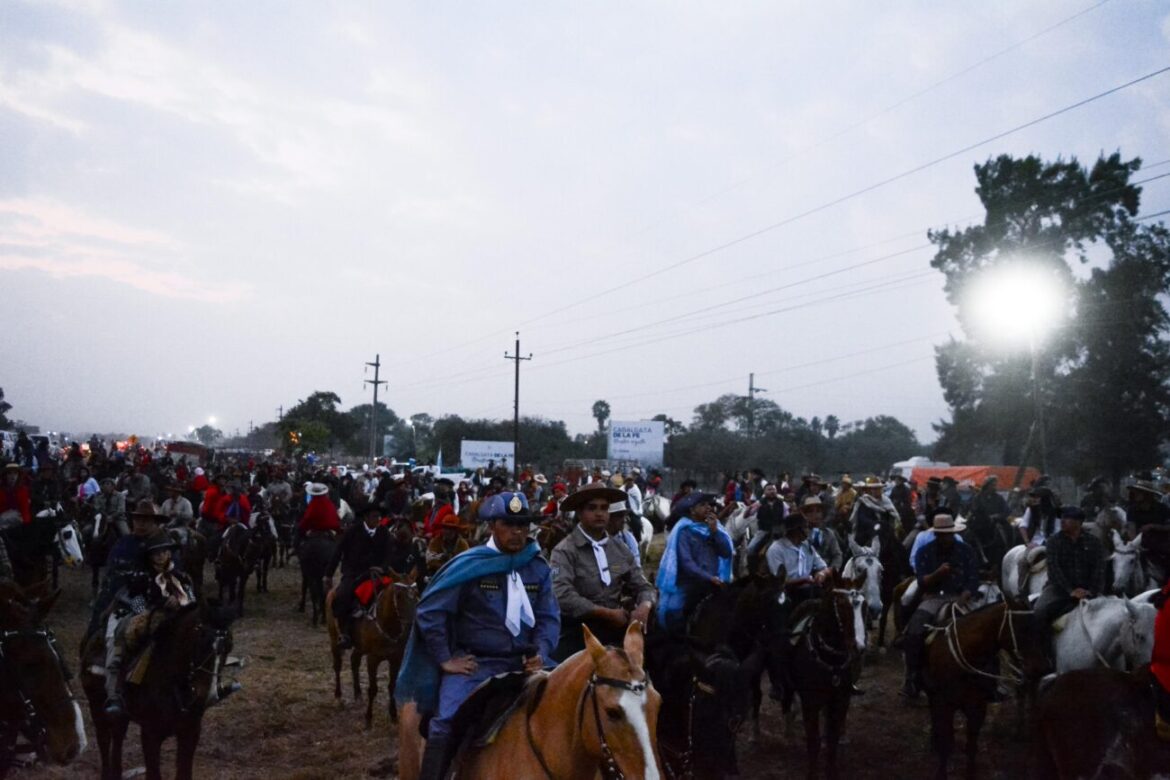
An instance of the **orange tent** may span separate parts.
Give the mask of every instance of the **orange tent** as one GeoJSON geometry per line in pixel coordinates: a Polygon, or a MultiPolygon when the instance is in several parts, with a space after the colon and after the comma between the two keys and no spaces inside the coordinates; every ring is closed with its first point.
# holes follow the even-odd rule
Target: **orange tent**
{"type": "MultiPolygon", "coordinates": [[[[978,489],[989,476],[996,475],[1001,490],[1008,490],[1015,485],[1016,476],[1019,470],[1019,466],[952,466],[945,468],[913,468],[910,478],[922,488],[930,477],[952,477],[957,483],[972,482],[978,489]]],[[[1035,482],[1042,475],[1036,468],[1026,467],[1020,485],[1025,489],[1035,482]]]]}

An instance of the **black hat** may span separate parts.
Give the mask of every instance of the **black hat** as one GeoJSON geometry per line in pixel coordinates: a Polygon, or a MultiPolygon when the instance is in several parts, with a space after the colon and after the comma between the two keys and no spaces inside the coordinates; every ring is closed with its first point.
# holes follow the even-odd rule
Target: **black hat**
{"type": "Polygon", "coordinates": [[[1084,521],[1086,517],[1083,510],[1076,506],[1066,505],[1061,508],[1060,513],[1061,519],[1071,519],[1080,521],[1084,521]]]}
{"type": "Polygon", "coordinates": [[[170,535],[164,531],[158,531],[148,536],[144,544],[144,550],[147,555],[162,549],[174,549],[179,546],[170,535]]]}

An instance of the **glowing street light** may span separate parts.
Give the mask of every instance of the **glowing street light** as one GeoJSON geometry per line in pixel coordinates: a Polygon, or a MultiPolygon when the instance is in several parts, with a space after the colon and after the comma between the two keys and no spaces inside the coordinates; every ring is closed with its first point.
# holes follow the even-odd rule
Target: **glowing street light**
{"type": "Polygon", "coordinates": [[[209,416],[208,420],[208,424],[210,425],[214,425],[216,424],[216,420],[215,416],[209,416]]]}
{"type": "MultiPolygon", "coordinates": [[[[1038,344],[1066,321],[1070,295],[1066,283],[1050,268],[1025,259],[1005,261],[980,273],[972,282],[966,302],[972,318],[971,322],[977,335],[1009,348],[1027,345],[1031,358],[1031,376],[1034,416],[1025,451],[1030,447],[1033,436],[1037,437],[1040,470],[1047,473],[1047,458],[1043,411],[1039,390],[1038,369],[1038,344]]],[[[1016,480],[1017,486],[1023,474],[1022,462],[1016,480]]]]}
{"type": "Polygon", "coordinates": [[[1039,265],[1025,261],[1004,263],[984,271],[973,281],[967,300],[973,324],[981,336],[1008,346],[1028,345],[1031,349],[1064,321],[1068,296],[1064,281],[1049,270],[1039,265]]]}

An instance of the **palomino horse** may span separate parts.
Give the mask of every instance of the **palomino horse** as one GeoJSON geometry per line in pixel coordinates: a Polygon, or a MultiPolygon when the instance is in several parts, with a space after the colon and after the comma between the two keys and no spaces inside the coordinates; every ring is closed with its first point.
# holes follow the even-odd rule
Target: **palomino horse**
{"type": "Polygon", "coordinates": [[[302,579],[300,604],[298,608],[300,612],[305,612],[306,596],[310,599],[312,611],[311,623],[315,628],[321,620],[325,620],[324,607],[325,595],[323,581],[337,543],[335,536],[331,533],[310,535],[302,541],[298,550],[302,579]]]}
{"type": "Polygon", "coordinates": [[[790,651],[787,665],[790,684],[785,687],[782,704],[785,714],[789,713],[794,694],[799,694],[806,739],[809,778],[820,776],[821,714],[825,714],[825,776],[831,780],[838,777],[838,746],[843,735],[851,698],[854,669],[865,646],[865,627],[858,614],[863,599],[855,590],[833,589],[819,598],[806,601],[792,613],[792,626],[798,626],[807,619],[805,630],[796,634],[795,646],[790,651]]]}
{"type": "Polygon", "coordinates": [[[643,636],[641,624],[635,621],[627,628],[622,648],[604,648],[587,628],[583,626],[586,649],[570,657],[549,674],[532,677],[520,705],[513,711],[490,744],[465,752],[458,764],[455,777],[488,780],[539,777],[590,780],[598,776],[655,779],[662,777],[656,746],[656,727],[661,699],[643,668],[643,636]]]}
{"type": "MultiPolygon", "coordinates": [[[[367,661],[368,698],[365,719],[367,729],[372,725],[373,707],[377,692],[377,671],[383,661],[389,662],[389,714],[391,722],[397,722],[397,714],[394,704],[395,684],[419,598],[419,594],[412,575],[378,588],[371,607],[364,616],[356,620],[352,636],[353,646],[350,659],[355,702],[361,700],[360,669],[363,655],[367,661]]],[[[344,651],[339,646],[340,630],[332,608],[334,593],[331,589],[326,598],[326,616],[335,676],[335,698],[341,699],[341,670],[344,651]]]]}
{"type": "Polygon", "coordinates": [[[1000,680],[1037,679],[1046,665],[1037,643],[1030,610],[1013,609],[1006,603],[999,603],[962,615],[951,609],[951,622],[935,634],[926,651],[926,688],[930,702],[932,745],[938,757],[936,776],[945,779],[954,745],[954,716],[959,711],[964,712],[967,734],[967,774],[974,777],[978,750],[978,737],[985,719],[989,697],[1000,680]],[[1012,676],[998,674],[992,671],[996,658],[1004,652],[1018,668],[1010,669],[1012,676]]]}
{"type": "Polygon", "coordinates": [[[16,743],[23,738],[40,759],[63,765],[73,760],[87,746],[81,712],[69,683],[70,675],[61,657],[52,631],[44,626],[44,620],[61,592],[45,595],[44,586],[24,589],[13,582],[0,583],[0,776],[4,775],[16,754],[24,750],[16,743]]]}
{"type": "Polygon", "coordinates": [[[235,611],[200,601],[167,618],[156,631],[146,668],[139,684],[126,684],[126,701],[129,718],[112,718],[105,714],[106,695],[104,671],[97,667],[86,667],[87,659],[98,657],[100,640],[96,638],[82,649],[82,681],[89,704],[101,754],[102,780],[119,780],[122,776],[122,750],[130,719],[139,724],[147,779],[161,779],[161,744],[172,735],[177,739],[176,780],[192,780],[194,756],[198,744],[204,711],[235,689],[220,682],[232,643],[230,626],[235,611]]]}
{"type": "Polygon", "coordinates": [[[1165,777],[1170,763],[1170,743],[1159,740],[1154,729],[1154,702],[1147,670],[1133,674],[1108,669],[1076,670],[1058,677],[1042,696],[1036,709],[1036,730],[1037,776],[1046,780],[1081,778],[1144,778],[1165,777]]]}

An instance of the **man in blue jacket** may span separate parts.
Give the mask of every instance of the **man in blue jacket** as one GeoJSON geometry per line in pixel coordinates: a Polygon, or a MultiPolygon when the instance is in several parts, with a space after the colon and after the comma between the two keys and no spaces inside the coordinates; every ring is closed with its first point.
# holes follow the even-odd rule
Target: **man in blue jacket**
{"type": "Polygon", "coordinates": [[[415,700],[422,717],[431,716],[427,743],[420,772],[420,780],[437,780],[444,776],[457,745],[452,742],[451,723],[460,706],[480,683],[495,675],[507,672],[535,673],[554,664],[549,660],[558,642],[560,626],[559,607],[553,591],[551,568],[539,554],[539,546],[528,538],[532,517],[524,494],[504,492],[491,497],[480,508],[480,519],[491,523],[492,536],[486,545],[463,552],[440,569],[422,595],[395,693],[400,704],[415,700]]]}

